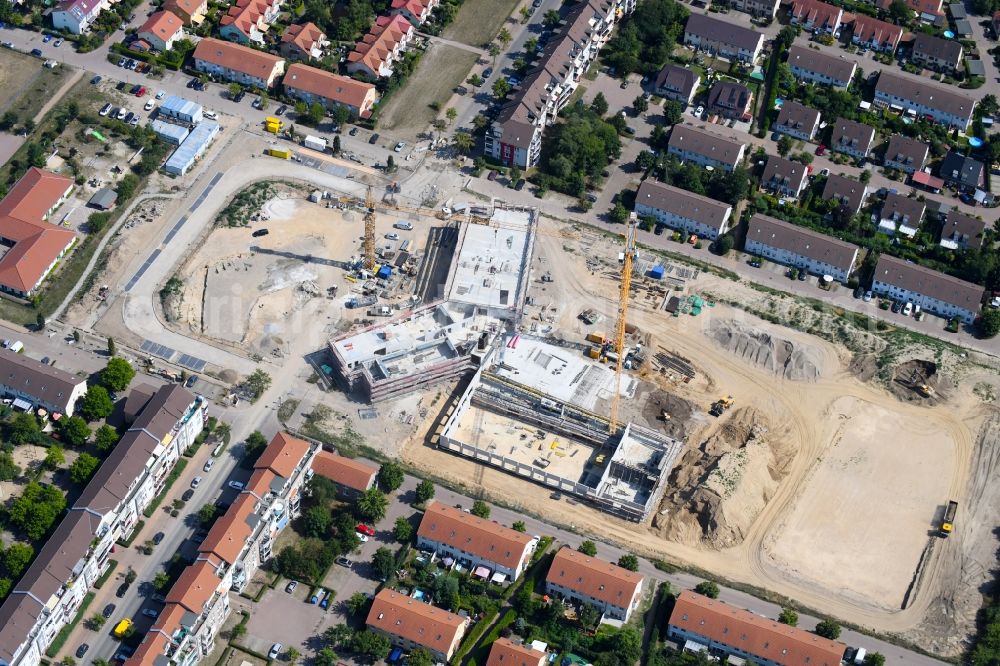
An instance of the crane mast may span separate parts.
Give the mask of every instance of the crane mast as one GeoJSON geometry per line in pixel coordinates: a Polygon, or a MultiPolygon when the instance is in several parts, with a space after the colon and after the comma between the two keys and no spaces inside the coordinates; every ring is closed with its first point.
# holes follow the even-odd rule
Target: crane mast
{"type": "Polygon", "coordinates": [[[370,184],[367,189],[366,200],[365,204],[366,210],[364,217],[363,261],[365,270],[373,271],[376,265],[375,250],[375,201],[373,195],[373,189],[370,184]]]}
{"type": "Polygon", "coordinates": [[[612,435],[617,431],[620,403],[620,389],[624,360],[624,356],[626,320],[630,293],[633,263],[636,250],[636,220],[629,220],[627,231],[620,284],[618,309],[612,347],[616,354],[614,387],[609,422],[609,430],[612,435]]]}

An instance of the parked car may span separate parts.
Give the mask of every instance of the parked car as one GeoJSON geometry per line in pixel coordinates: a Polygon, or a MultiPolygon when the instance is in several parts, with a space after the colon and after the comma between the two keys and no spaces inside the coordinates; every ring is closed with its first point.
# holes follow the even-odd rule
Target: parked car
{"type": "Polygon", "coordinates": [[[370,526],[363,523],[359,523],[356,527],[356,531],[360,533],[365,534],[369,536],[375,536],[375,532],[374,528],[370,526]]]}
{"type": "Polygon", "coordinates": [[[199,376],[194,374],[189,376],[185,382],[185,387],[190,388],[194,386],[199,380],[199,376]]]}
{"type": "Polygon", "coordinates": [[[130,586],[127,582],[123,582],[116,590],[116,597],[120,598],[124,598],[130,586]]]}
{"type": "Polygon", "coordinates": [[[893,301],[892,305],[891,306],[891,311],[894,313],[898,313],[901,311],[902,307],[901,303],[897,301],[893,301]]]}
{"type": "Polygon", "coordinates": [[[206,462],[203,467],[203,471],[207,473],[211,471],[211,470],[214,465],[215,459],[213,458],[209,458],[206,462]]]}
{"type": "Polygon", "coordinates": [[[190,485],[191,489],[197,488],[199,486],[203,479],[201,476],[195,476],[190,485]]]}
{"type": "Polygon", "coordinates": [[[276,110],[275,114],[276,116],[280,116],[284,114],[287,110],[287,106],[285,105],[280,105],[276,110]]]}
{"type": "Polygon", "coordinates": [[[242,490],[245,486],[245,484],[241,482],[233,480],[234,481],[229,481],[227,485],[231,488],[237,490],[242,490]]]}
{"type": "Polygon", "coordinates": [[[150,618],[155,619],[159,616],[159,611],[150,608],[142,609],[142,615],[150,618]]]}
{"type": "Polygon", "coordinates": [[[63,43],[64,40],[61,38],[58,39],[57,38],[53,45],[55,47],[60,47],[63,43]]]}
{"type": "Polygon", "coordinates": [[[102,616],[106,619],[110,618],[113,614],[116,609],[115,604],[109,602],[102,611],[102,616]]]}
{"type": "Polygon", "coordinates": [[[357,132],[359,131],[357,127],[352,127],[348,134],[351,136],[355,136],[359,133],[357,132]]]}
{"type": "Polygon", "coordinates": [[[125,121],[127,116],[130,113],[124,108],[119,108],[116,113],[115,118],[120,121],[125,121]]]}
{"type": "Polygon", "coordinates": [[[867,290],[864,294],[863,297],[863,301],[865,302],[869,302],[871,301],[873,297],[873,293],[871,290],[867,290]]]}
{"type": "Polygon", "coordinates": [[[241,102],[243,98],[244,98],[246,93],[244,93],[246,92],[241,90],[231,99],[236,103],[237,103],[241,102]]]}
{"type": "Polygon", "coordinates": [[[373,145],[377,143],[380,137],[381,136],[377,133],[373,133],[370,137],[368,141],[369,144],[373,145]]]}
{"type": "Polygon", "coordinates": [[[124,122],[131,124],[131,123],[134,117],[135,119],[135,115],[133,112],[129,111],[126,115],[124,119],[124,122]]]}
{"type": "Polygon", "coordinates": [[[52,36],[48,34],[45,34],[42,39],[43,43],[48,43],[52,38],[52,36]]]}
{"type": "Polygon", "coordinates": [[[369,539],[368,535],[364,534],[360,532],[356,532],[356,534],[361,542],[364,543],[368,541],[369,539]]]}
{"type": "Polygon", "coordinates": [[[820,144],[817,148],[815,152],[816,156],[821,156],[825,155],[827,148],[824,144],[820,144]]]}
{"type": "Polygon", "coordinates": [[[91,80],[91,84],[94,85],[100,84],[99,83],[103,80],[101,75],[95,75],[91,80]]]}
{"type": "Polygon", "coordinates": [[[274,643],[271,647],[267,657],[270,659],[277,659],[277,658],[281,652],[283,647],[281,643],[274,643]]]}
{"type": "Polygon", "coordinates": [[[353,564],[351,560],[345,557],[341,556],[335,560],[336,564],[347,568],[351,568],[353,564]]]}
{"type": "Polygon", "coordinates": [[[33,48],[35,49],[32,49],[31,54],[37,57],[42,57],[42,53],[41,49],[37,48],[33,48]]]}
{"type": "Polygon", "coordinates": [[[292,580],[287,584],[285,589],[286,593],[293,593],[296,588],[298,584],[298,582],[294,580],[292,580]]]}
{"type": "Polygon", "coordinates": [[[252,102],[252,108],[257,109],[261,109],[263,105],[262,99],[259,97],[252,102]]]}
{"type": "Polygon", "coordinates": [[[401,221],[394,224],[393,227],[401,230],[408,231],[413,229],[412,223],[401,221]]]}
{"type": "Polygon", "coordinates": [[[89,645],[86,643],[82,643],[78,648],[75,653],[76,658],[79,659],[85,655],[89,649],[89,645]]]}
{"type": "Polygon", "coordinates": [[[194,494],[194,492],[192,489],[188,489],[182,494],[181,499],[186,502],[191,500],[194,494]]]}
{"type": "Polygon", "coordinates": [[[406,144],[402,141],[401,141],[396,144],[393,151],[398,153],[402,151],[406,144]]]}
{"type": "Polygon", "coordinates": [[[314,593],[308,598],[308,603],[314,605],[319,601],[319,597],[318,593],[314,593]]]}
{"type": "Polygon", "coordinates": [[[398,240],[400,235],[394,232],[389,232],[384,235],[384,238],[388,240],[398,240]]]}
{"type": "Polygon", "coordinates": [[[151,99],[145,103],[144,107],[144,111],[150,111],[154,108],[155,104],[153,100],[151,99]]]}
{"type": "Polygon", "coordinates": [[[156,93],[155,98],[157,100],[159,100],[163,98],[165,94],[165,91],[161,90],[156,93]]]}
{"type": "Polygon", "coordinates": [[[136,96],[139,97],[143,97],[146,93],[147,91],[145,87],[141,86],[140,86],[138,90],[136,92],[136,96]]]}
{"type": "Polygon", "coordinates": [[[154,545],[159,545],[165,537],[164,532],[157,532],[152,539],[154,545]]]}
{"type": "Polygon", "coordinates": [[[905,316],[910,316],[913,311],[913,303],[909,301],[903,306],[902,313],[905,316]]]}
{"type": "Polygon", "coordinates": [[[482,73],[482,77],[483,79],[487,79],[491,76],[493,72],[493,68],[491,67],[487,67],[482,73]]]}
{"type": "Polygon", "coordinates": [[[265,228],[263,229],[259,229],[252,232],[252,237],[261,237],[265,236],[269,234],[269,230],[265,228]]]}
{"type": "Polygon", "coordinates": [[[99,111],[99,116],[104,117],[108,115],[114,107],[110,103],[106,103],[99,111]]]}

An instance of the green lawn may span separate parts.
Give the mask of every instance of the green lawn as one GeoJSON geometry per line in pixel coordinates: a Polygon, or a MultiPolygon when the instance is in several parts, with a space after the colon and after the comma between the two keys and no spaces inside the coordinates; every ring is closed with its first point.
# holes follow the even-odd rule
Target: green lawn
{"type": "Polygon", "coordinates": [[[521,0],[465,0],[454,21],[444,30],[442,37],[473,46],[482,47],[492,41],[499,31],[505,21],[519,4],[521,0]]]}

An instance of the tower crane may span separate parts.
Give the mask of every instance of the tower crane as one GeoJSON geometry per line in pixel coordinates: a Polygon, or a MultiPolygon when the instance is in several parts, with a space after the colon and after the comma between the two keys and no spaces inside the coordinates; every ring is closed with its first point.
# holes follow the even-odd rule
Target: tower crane
{"type": "Polygon", "coordinates": [[[629,222],[626,232],[626,238],[620,285],[618,309],[614,335],[611,341],[612,348],[616,354],[614,389],[609,420],[609,430],[612,435],[617,431],[619,425],[618,421],[620,402],[620,393],[621,379],[625,357],[624,353],[626,321],[630,292],[634,257],[636,252],[636,235],[637,221],[633,218],[629,222]]]}
{"type": "Polygon", "coordinates": [[[364,268],[370,271],[374,271],[376,265],[375,248],[375,202],[373,194],[373,187],[368,185],[365,204],[366,211],[364,217],[364,229],[363,256],[364,268]]]}

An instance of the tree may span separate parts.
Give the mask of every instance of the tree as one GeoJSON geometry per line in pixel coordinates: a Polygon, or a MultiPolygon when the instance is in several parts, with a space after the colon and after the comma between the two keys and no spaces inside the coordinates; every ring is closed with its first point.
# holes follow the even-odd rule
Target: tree
{"type": "Polygon", "coordinates": [[[229,633],[230,640],[236,640],[244,636],[247,632],[247,628],[245,622],[240,622],[233,626],[229,633]]]}
{"type": "Polygon", "coordinates": [[[481,500],[475,500],[471,509],[470,513],[481,518],[486,519],[490,518],[491,511],[490,506],[485,502],[481,500]]]}
{"type": "Polygon", "coordinates": [[[635,162],[637,167],[644,172],[652,168],[656,162],[656,157],[654,153],[650,151],[642,151],[637,156],[635,162]]]}
{"type": "Polygon", "coordinates": [[[600,618],[600,612],[592,605],[584,602],[580,607],[578,615],[578,621],[580,622],[581,626],[588,629],[596,625],[600,618]]]}
{"type": "Polygon", "coordinates": [[[93,631],[98,631],[106,624],[107,620],[101,613],[94,613],[87,621],[88,628],[89,628],[93,631]]]}
{"type": "Polygon", "coordinates": [[[170,576],[164,571],[159,571],[154,577],[152,584],[157,591],[165,590],[170,584],[170,576]]]}
{"type": "Polygon", "coordinates": [[[435,488],[432,481],[424,479],[417,485],[415,493],[418,503],[425,503],[434,497],[435,493],[435,488]]]}
{"type": "Polygon", "coordinates": [[[31,562],[35,554],[35,550],[31,545],[20,543],[13,543],[6,551],[3,556],[3,562],[8,574],[11,578],[17,578],[21,575],[31,562]]]}
{"type": "Polygon", "coordinates": [[[301,655],[301,653],[297,649],[293,647],[289,647],[286,652],[287,661],[291,664],[295,664],[301,655]]]}
{"type": "Polygon", "coordinates": [[[46,320],[44,315],[39,312],[36,316],[36,326],[37,330],[42,330],[46,324],[46,320]]]}
{"type": "Polygon", "coordinates": [[[262,396],[270,386],[272,382],[270,375],[261,369],[257,369],[244,380],[244,387],[249,395],[252,403],[262,396]]]}
{"type": "Polygon", "coordinates": [[[355,508],[358,515],[362,518],[371,522],[377,522],[384,518],[388,505],[388,501],[384,493],[379,488],[371,488],[360,495],[356,501],[355,508]]]}
{"type": "MultiPolygon", "coordinates": [[[[323,638],[334,647],[343,647],[348,646],[353,638],[355,632],[351,627],[345,624],[339,624],[327,628],[323,633],[323,638]]],[[[359,593],[354,594],[347,602],[348,609],[354,615],[361,615],[365,613],[368,600],[367,596],[363,593],[359,593]],[[358,597],[362,602],[360,606],[352,606],[352,602],[358,597]],[[354,607],[358,611],[352,610],[354,607]]]]}
{"type": "MultiPolygon", "coordinates": [[[[475,142],[471,134],[465,131],[457,131],[453,137],[453,144],[455,148],[460,154],[467,155],[472,151],[475,142]]],[[[478,119],[481,116],[477,116],[478,119]]]]}
{"type": "Polygon", "coordinates": [[[505,27],[502,27],[497,36],[497,39],[503,46],[505,48],[509,45],[512,40],[512,36],[509,30],[505,27]]]}
{"type": "Polygon", "coordinates": [[[543,16],[543,26],[548,30],[552,30],[562,21],[558,11],[554,10],[547,10],[543,16]]]}
{"type": "Polygon", "coordinates": [[[101,374],[101,383],[111,391],[120,392],[125,390],[131,382],[135,375],[135,371],[126,359],[115,357],[109,360],[107,365],[101,374]]]}
{"type": "Polygon", "coordinates": [[[69,446],[76,447],[81,447],[85,445],[91,434],[91,431],[86,420],[79,416],[72,416],[70,417],[65,417],[59,422],[59,426],[61,437],[69,446]]]}
{"type": "Polygon", "coordinates": [[[41,428],[35,415],[28,412],[18,412],[6,423],[4,428],[7,442],[14,445],[29,444],[27,443],[35,444],[39,443],[42,437],[41,432],[41,428]]]}
{"type": "Polygon", "coordinates": [[[377,477],[378,485],[386,492],[391,492],[397,490],[402,484],[405,478],[405,474],[403,469],[399,464],[392,462],[386,462],[380,468],[377,477]]]}
{"type": "Polygon", "coordinates": [[[719,586],[715,583],[711,581],[703,581],[693,588],[695,592],[704,596],[714,599],[718,598],[720,591],[719,586]]]}
{"type": "Polygon", "coordinates": [[[605,96],[599,91],[590,104],[590,109],[599,116],[603,116],[607,114],[609,109],[609,105],[605,96]]]}
{"type": "Polygon", "coordinates": [[[126,173],[118,183],[117,190],[119,196],[120,204],[130,199],[131,199],[140,183],[138,176],[133,173],[126,173]]]}
{"type": "Polygon", "coordinates": [[[324,647],[318,651],[312,662],[317,666],[336,666],[339,660],[338,656],[331,647],[324,647]]]}
{"type": "Polygon", "coordinates": [[[100,464],[100,460],[96,457],[88,453],[81,453],[70,467],[69,471],[71,480],[75,483],[79,484],[83,484],[87,482],[100,464]]]}
{"type": "Polygon", "coordinates": [[[214,521],[218,511],[218,507],[213,503],[207,503],[200,508],[197,515],[200,523],[203,526],[209,526],[214,521]]]}
{"type": "Polygon", "coordinates": [[[783,157],[788,155],[793,146],[793,140],[787,135],[782,133],[777,142],[777,149],[779,154],[783,157]]]}
{"type": "Polygon", "coordinates": [[[775,39],[776,47],[782,50],[787,50],[792,44],[800,31],[798,27],[793,25],[785,25],[779,32],[775,39]]]}
{"type": "Polygon", "coordinates": [[[610,219],[613,223],[620,224],[625,224],[628,220],[629,216],[629,212],[620,202],[615,204],[609,214],[610,219]]]}
{"type": "Polygon", "coordinates": [[[261,111],[266,111],[269,105],[269,96],[266,92],[262,92],[258,97],[259,102],[258,106],[261,111]]]}
{"type": "Polygon", "coordinates": [[[8,516],[10,523],[22,530],[30,540],[38,540],[46,534],[67,505],[65,497],[58,489],[50,485],[42,485],[36,482],[29,482],[23,489],[20,497],[12,503],[8,509],[8,516]]]}
{"type": "Polygon", "coordinates": [[[895,23],[899,25],[905,25],[909,23],[913,15],[912,11],[903,0],[895,0],[889,5],[888,12],[889,18],[895,23]]]}
{"type": "Polygon", "coordinates": [[[111,451],[118,442],[118,432],[111,426],[103,423],[94,434],[94,443],[98,451],[105,454],[111,451]]]}
{"type": "Polygon", "coordinates": [[[113,337],[108,336],[107,341],[107,349],[109,357],[114,357],[116,354],[116,344],[113,337]]]}
{"type": "Polygon", "coordinates": [[[320,505],[311,507],[304,512],[301,520],[303,533],[307,536],[315,538],[324,538],[329,534],[332,521],[332,516],[330,510],[325,506],[320,505]]]}
{"type": "Polygon", "coordinates": [[[863,169],[859,175],[859,179],[861,183],[866,184],[870,182],[872,175],[871,170],[867,169],[863,169]]]}
{"type": "MultiPolygon", "coordinates": [[[[538,47],[538,38],[534,37],[530,37],[524,41],[524,50],[525,54],[529,56],[533,55],[536,51],[538,47]]],[[[16,119],[14,122],[16,123],[16,119]]]]}
{"type": "Polygon", "coordinates": [[[725,256],[735,247],[735,239],[729,234],[725,234],[716,241],[716,252],[721,256],[725,256]]]}
{"type": "Polygon", "coordinates": [[[404,517],[400,517],[395,521],[393,532],[394,538],[402,544],[408,544],[412,539],[414,531],[411,523],[404,517]]]}
{"type": "Polygon", "coordinates": [[[394,157],[392,155],[388,155],[386,163],[386,172],[391,173],[395,172],[397,168],[396,166],[394,157]]]}
{"type": "Polygon", "coordinates": [[[0,451],[0,481],[11,481],[20,476],[22,472],[21,467],[16,464],[10,452],[4,451],[0,451]]]}
{"type": "Polygon", "coordinates": [[[645,113],[648,109],[648,101],[644,95],[640,93],[633,102],[633,108],[637,114],[645,113]]]}
{"type": "Polygon", "coordinates": [[[516,185],[520,181],[522,176],[522,172],[520,168],[516,165],[511,167],[509,174],[509,180],[512,185],[516,185]]]}
{"type": "Polygon", "coordinates": [[[991,308],[985,310],[980,317],[979,328],[980,335],[984,338],[994,338],[1000,331],[1000,310],[991,308]]]}
{"type": "Polygon", "coordinates": [[[515,521],[512,525],[512,529],[518,532],[525,533],[526,531],[526,525],[524,521],[515,521]]]}
{"type": "Polygon", "coordinates": [[[591,557],[595,557],[597,554],[597,549],[596,545],[593,541],[589,540],[585,540],[577,547],[577,551],[591,557]]]}
{"type": "Polygon", "coordinates": [[[864,661],[864,666],[885,666],[886,658],[881,653],[877,652],[873,652],[867,654],[864,661]]]}
{"type": "Polygon", "coordinates": [[[246,439],[244,445],[244,459],[251,461],[255,461],[267,446],[268,441],[264,435],[258,431],[253,431],[246,439]]]}
{"type": "Polygon", "coordinates": [[[503,78],[499,78],[494,83],[492,89],[494,96],[499,100],[505,99],[509,93],[511,88],[509,82],[503,78]]]}
{"type": "Polygon", "coordinates": [[[369,630],[365,629],[354,634],[351,643],[351,649],[360,654],[366,656],[375,661],[384,659],[389,655],[391,648],[391,643],[389,639],[381,634],[377,634],[369,630]]]}
{"type": "Polygon", "coordinates": [[[332,151],[334,155],[339,155],[342,151],[341,139],[339,135],[335,135],[333,141],[332,147],[332,151]]]}
{"type": "Polygon", "coordinates": [[[458,114],[457,110],[453,107],[446,108],[445,114],[449,124],[453,124],[456,119],[458,114]]]}
{"type": "Polygon", "coordinates": [[[91,385],[82,399],[82,404],[79,408],[80,415],[90,422],[105,418],[111,414],[114,408],[114,404],[111,399],[107,389],[100,385],[91,385]]]}
{"type": "Polygon", "coordinates": [[[832,640],[839,638],[841,631],[840,625],[832,619],[827,618],[820,621],[816,626],[814,632],[820,636],[832,640]]]}
{"type": "Polygon", "coordinates": [[[778,622],[792,627],[796,627],[798,622],[798,615],[796,611],[787,607],[783,607],[778,617],[778,622]]]}
{"type": "Polygon", "coordinates": [[[407,662],[408,666],[434,666],[435,661],[429,652],[423,648],[419,648],[412,651],[407,655],[407,662]]]}
{"type": "Polygon", "coordinates": [[[372,560],[372,565],[374,570],[382,580],[386,580],[396,571],[396,565],[395,556],[389,548],[385,547],[380,547],[374,554],[372,560]]]}
{"type": "Polygon", "coordinates": [[[349,597],[345,602],[349,613],[354,616],[360,616],[366,613],[369,602],[368,598],[364,593],[358,592],[349,597]]]}
{"type": "Polygon", "coordinates": [[[75,343],[79,343],[81,339],[81,335],[79,331],[80,330],[74,330],[72,334],[75,343]]]}
{"type": "Polygon", "coordinates": [[[228,88],[228,92],[231,99],[239,95],[240,92],[242,92],[243,88],[240,84],[234,82],[229,84],[228,88]]]}
{"type": "Polygon", "coordinates": [[[55,445],[48,446],[49,447],[44,460],[44,465],[49,469],[54,470],[65,464],[65,456],[62,448],[55,445]]]}
{"type": "Polygon", "coordinates": [[[618,561],[618,566],[633,572],[638,571],[639,565],[639,561],[636,555],[629,553],[621,556],[618,561]]]}

